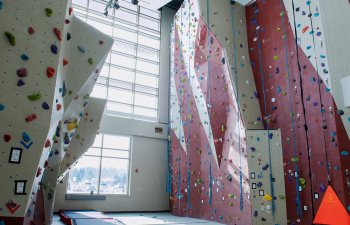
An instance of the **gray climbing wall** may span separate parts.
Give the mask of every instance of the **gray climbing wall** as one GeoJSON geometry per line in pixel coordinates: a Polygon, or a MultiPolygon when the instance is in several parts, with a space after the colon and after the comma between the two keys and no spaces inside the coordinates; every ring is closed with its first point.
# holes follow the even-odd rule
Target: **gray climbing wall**
{"type": "MultiPolygon", "coordinates": [[[[112,39],[73,16],[70,1],[37,1],[33,2],[23,1],[9,1],[5,0],[0,11],[0,21],[7,21],[1,24],[0,29],[1,33],[0,37],[1,53],[0,59],[1,65],[0,104],[6,108],[0,108],[0,124],[2,124],[1,134],[4,138],[1,142],[3,149],[0,159],[1,170],[9,173],[0,172],[0,178],[2,182],[0,202],[4,209],[0,211],[0,218],[6,222],[9,217],[18,219],[12,224],[21,224],[28,218],[23,218],[25,214],[35,210],[35,206],[30,204],[35,198],[45,172],[45,184],[44,195],[47,219],[45,224],[50,224],[50,216],[54,198],[55,189],[62,159],[65,155],[64,148],[69,146],[64,141],[70,142],[75,126],[70,131],[66,139],[64,138],[68,126],[82,115],[84,108],[88,103],[89,97],[107,55],[113,43],[112,39]],[[14,163],[10,161],[11,148],[22,149],[20,162],[14,163]],[[14,194],[15,182],[19,180],[26,183],[24,194],[14,194]],[[4,32],[9,31],[15,36],[16,45],[12,46],[4,32]],[[21,77],[15,73],[22,66],[28,71],[28,75],[21,77]],[[40,91],[42,95],[38,100],[27,96],[40,91]],[[10,200],[18,204],[8,208],[3,205],[10,200]],[[47,74],[48,67],[52,67],[55,71],[52,77],[47,74]],[[46,7],[53,11],[50,17],[46,15],[46,7]],[[25,53],[30,59],[25,61],[21,57],[25,53]],[[85,53],[79,50],[78,45],[85,47],[85,53]],[[57,48],[57,52],[51,50],[53,43],[57,48]],[[29,26],[33,28],[34,33],[28,31],[29,26]],[[25,119],[34,114],[33,120],[25,119]],[[60,35],[53,31],[58,27],[60,35]],[[24,136],[23,132],[30,136],[30,140],[24,136]],[[69,31],[70,39],[66,37],[69,31]],[[6,139],[11,135],[11,140],[6,139]],[[88,60],[90,57],[94,62],[88,60]],[[31,208],[27,211],[29,204],[31,208]],[[60,129],[56,130],[59,124],[60,129]]],[[[15,156],[12,161],[20,161],[15,156]]],[[[32,212],[28,220],[32,218],[34,213],[32,212]]]]}
{"type": "Polygon", "coordinates": [[[282,199],[278,196],[285,197],[285,189],[282,151],[281,135],[280,130],[270,130],[269,132],[273,137],[269,138],[267,130],[247,130],[247,146],[248,156],[249,178],[251,193],[251,201],[253,225],[262,225],[264,224],[269,225],[274,224],[287,225],[287,218],[286,203],[285,199],[282,199]],[[268,201],[263,199],[266,194],[271,195],[270,166],[272,169],[272,176],[275,180],[273,183],[275,198],[276,196],[275,205],[276,209],[275,214],[275,219],[273,220],[272,200],[268,201]],[[270,140],[271,163],[270,165],[269,152],[269,145],[268,140],[270,140]],[[266,168],[266,164],[268,164],[269,168],[266,168]]]}

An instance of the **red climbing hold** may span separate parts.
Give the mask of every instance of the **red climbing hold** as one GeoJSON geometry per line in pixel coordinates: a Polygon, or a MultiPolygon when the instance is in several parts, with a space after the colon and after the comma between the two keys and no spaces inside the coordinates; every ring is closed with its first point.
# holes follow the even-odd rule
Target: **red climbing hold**
{"type": "Polygon", "coordinates": [[[55,72],[55,69],[51,67],[48,67],[47,70],[47,74],[48,78],[52,78],[50,77],[54,76],[55,72]]]}
{"type": "Polygon", "coordinates": [[[53,30],[56,34],[60,42],[61,40],[62,42],[61,34],[60,30],[58,28],[54,28],[53,30]]]}
{"type": "Polygon", "coordinates": [[[35,33],[35,30],[31,27],[28,28],[28,33],[31,34],[35,33]]]}
{"type": "Polygon", "coordinates": [[[65,21],[66,24],[69,24],[70,22],[67,18],[65,21]]]}
{"type": "Polygon", "coordinates": [[[55,140],[54,143],[58,143],[58,140],[55,140]]]}
{"type": "Polygon", "coordinates": [[[62,105],[61,104],[57,104],[57,111],[59,111],[62,107],[62,105]]]}
{"type": "Polygon", "coordinates": [[[25,122],[30,122],[36,119],[37,119],[37,115],[35,113],[25,119],[27,121],[25,122]]]}
{"type": "Polygon", "coordinates": [[[308,30],[309,26],[306,27],[302,29],[302,33],[304,33],[308,30]]]}
{"type": "Polygon", "coordinates": [[[36,177],[39,177],[42,171],[42,168],[40,167],[39,166],[36,177]]]}
{"type": "Polygon", "coordinates": [[[199,46],[204,46],[206,34],[207,34],[206,30],[207,30],[206,26],[203,26],[200,31],[200,35],[198,39],[200,40],[198,40],[199,42],[199,46]]]}
{"type": "Polygon", "coordinates": [[[71,6],[69,9],[69,15],[71,15],[73,10],[73,8],[71,6]]]}
{"type": "Polygon", "coordinates": [[[11,136],[9,135],[4,135],[4,138],[5,142],[9,142],[11,140],[11,136]]]}
{"type": "Polygon", "coordinates": [[[49,139],[48,138],[45,144],[45,148],[46,148],[50,147],[51,143],[49,139]]]}
{"type": "MultiPolygon", "coordinates": [[[[48,164],[48,160],[46,160],[44,164],[44,168],[46,168],[47,167],[49,163],[48,164]]],[[[45,145],[45,147],[46,147],[46,146],[45,145]]]]}
{"type": "Polygon", "coordinates": [[[21,67],[21,68],[17,70],[17,75],[20,77],[24,77],[28,76],[28,72],[25,68],[21,67]]]}
{"type": "Polygon", "coordinates": [[[63,66],[66,66],[68,63],[69,62],[65,59],[63,59],[63,66]]]}
{"type": "Polygon", "coordinates": [[[99,43],[101,45],[103,45],[104,41],[100,40],[99,43]]]}

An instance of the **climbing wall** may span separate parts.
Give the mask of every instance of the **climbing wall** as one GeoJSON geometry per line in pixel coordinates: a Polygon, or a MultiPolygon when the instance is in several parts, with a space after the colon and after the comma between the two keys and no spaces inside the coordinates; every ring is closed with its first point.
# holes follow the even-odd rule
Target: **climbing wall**
{"type": "Polygon", "coordinates": [[[265,98],[259,98],[262,115],[266,115],[272,120],[268,123],[274,129],[281,129],[281,134],[287,210],[287,220],[292,223],[311,224],[317,212],[326,189],[329,184],[334,187],[345,208],[349,206],[348,188],[346,184],[346,167],[342,160],[347,160],[349,141],[344,135],[346,124],[342,123],[330,89],[331,81],[333,74],[327,61],[329,50],[323,47],[328,45],[323,35],[327,35],[322,26],[321,18],[323,10],[316,1],[286,1],[284,6],[283,1],[259,1],[246,7],[248,44],[251,61],[255,63],[253,67],[254,78],[259,96],[265,96],[265,98]]]}
{"type": "MultiPolygon", "coordinates": [[[[0,92],[0,107],[1,119],[0,123],[5,125],[6,129],[2,129],[4,154],[0,161],[1,168],[12,173],[2,173],[3,187],[3,194],[0,198],[5,210],[0,210],[0,221],[11,224],[30,224],[36,214],[35,208],[36,204],[37,191],[45,186],[44,193],[44,201],[52,201],[46,205],[45,214],[50,215],[54,198],[54,190],[60,170],[59,166],[64,155],[64,149],[60,142],[70,142],[70,136],[75,127],[73,126],[69,135],[63,132],[66,127],[76,123],[75,119],[83,112],[107,54],[113,43],[112,39],[77,19],[73,15],[70,1],[57,3],[49,0],[37,2],[20,2],[4,1],[0,10],[1,21],[8,21],[0,26],[3,34],[0,38],[3,53],[0,58],[3,63],[0,92]],[[52,179],[54,182],[47,182],[42,187],[43,173],[52,172],[44,179],[52,179]],[[14,74],[9,77],[5,74],[14,74]],[[53,155],[58,156],[53,160],[53,155]],[[45,170],[48,166],[52,167],[45,170]]],[[[45,224],[51,224],[49,218],[45,224]]]]}
{"type": "Polygon", "coordinates": [[[251,195],[251,201],[253,220],[253,225],[270,224],[275,224],[286,225],[287,223],[284,174],[282,156],[281,134],[280,130],[247,130],[247,140],[248,158],[251,195]],[[272,199],[272,191],[277,199],[272,199]],[[272,174],[273,188],[271,184],[271,178],[270,174],[272,174]]]}

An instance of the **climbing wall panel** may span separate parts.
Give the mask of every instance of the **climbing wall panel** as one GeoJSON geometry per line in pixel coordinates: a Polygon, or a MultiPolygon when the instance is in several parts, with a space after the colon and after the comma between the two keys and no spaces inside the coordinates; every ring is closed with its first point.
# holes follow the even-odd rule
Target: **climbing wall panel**
{"type": "Polygon", "coordinates": [[[281,135],[280,130],[247,130],[247,139],[248,159],[251,194],[251,201],[253,220],[253,225],[270,224],[274,224],[287,225],[287,216],[285,196],[285,189],[284,174],[282,154],[281,135]],[[277,197],[272,204],[272,195],[270,169],[272,170],[274,197],[277,197]],[[273,212],[274,206],[275,208],[275,212],[273,212]]]}

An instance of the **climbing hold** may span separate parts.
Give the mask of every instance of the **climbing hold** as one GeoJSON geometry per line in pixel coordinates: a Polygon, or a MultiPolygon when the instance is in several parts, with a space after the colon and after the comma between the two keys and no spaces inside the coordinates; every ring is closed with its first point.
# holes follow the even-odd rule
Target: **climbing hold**
{"type": "Polygon", "coordinates": [[[21,79],[17,82],[17,86],[21,86],[25,85],[25,82],[21,79]]]}
{"type": "Polygon", "coordinates": [[[89,99],[90,97],[90,95],[88,94],[84,96],[84,99],[89,99]]]}
{"type": "Polygon", "coordinates": [[[66,19],[65,22],[67,24],[71,23],[70,22],[70,20],[66,19]]]}
{"type": "Polygon", "coordinates": [[[294,159],[296,158],[291,158],[291,161],[294,162],[298,162],[299,160],[299,158],[294,159]]]}
{"type": "Polygon", "coordinates": [[[57,111],[59,111],[62,107],[62,105],[61,104],[57,104],[57,111]]]}
{"type": "Polygon", "coordinates": [[[47,17],[51,17],[51,16],[53,12],[53,10],[49,8],[44,9],[46,10],[46,15],[47,17]]]}
{"type": "Polygon", "coordinates": [[[264,170],[265,170],[270,166],[267,164],[263,167],[261,168],[264,170]]]}
{"type": "Polygon", "coordinates": [[[299,178],[299,182],[300,181],[302,185],[306,183],[306,180],[303,178],[299,178]]]}
{"type": "Polygon", "coordinates": [[[28,33],[31,34],[35,33],[35,30],[31,27],[28,28],[28,33]]]}
{"type": "Polygon", "coordinates": [[[233,194],[228,194],[229,199],[232,199],[234,197],[233,194]]]}
{"type": "Polygon", "coordinates": [[[222,64],[225,64],[225,58],[224,56],[221,60],[222,64]]]}
{"type": "Polygon", "coordinates": [[[339,115],[344,115],[344,111],[343,110],[339,110],[337,111],[339,115]]]}
{"type": "Polygon", "coordinates": [[[258,216],[258,212],[256,210],[254,213],[255,218],[256,217],[258,216]]]}
{"type": "Polygon", "coordinates": [[[223,132],[224,131],[226,130],[226,129],[224,125],[223,124],[221,128],[223,132]]]}
{"type": "Polygon", "coordinates": [[[62,41],[61,33],[60,29],[59,29],[55,27],[53,30],[57,36],[58,40],[61,41],[62,41]]]}
{"type": "Polygon", "coordinates": [[[66,97],[65,96],[67,93],[67,87],[65,81],[63,81],[62,95],[62,97],[66,97]]]}
{"type": "Polygon", "coordinates": [[[283,195],[279,195],[280,200],[281,199],[285,199],[285,196],[283,195]]]}
{"type": "Polygon", "coordinates": [[[64,59],[63,60],[63,66],[66,66],[68,64],[68,60],[64,59]]]}
{"type": "Polygon", "coordinates": [[[9,142],[11,140],[11,136],[10,135],[6,135],[5,133],[4,138],[5,142],[9,142]]]}
{"type": "Polygon", "coordinates": [[[37,115],[35,113],[25,119],[27,121],[25,122],[30,122],[36,119],[37,119],[37,115]]]}
{"type": "Polygon", "coordinates": [[[231,174],[228,174],[227,176],[227,180],[231,182],[232,181],[232,177],[231,174]]]}
{"type": "Polygon", "coordinates": [[[333,168],[336,170],[339,170],[339,168],[337,167],[333,168]]]}
{"type": "Polygon", "coordinates": [[[101,45],[103,45],[104,41],[100,40],[99,43],[101,45]]]}
{"type": "Polygon", "coordinates": [[[308,30],[309,26],[306,27],[302,29],[302,33],[304,33],[308,30]]]}
{"type": "Polygon", "coordinates": [[[257,185],[258,189],[259,188],[262,186],[262,182],[258,182],[257,185]]]}
{"type": "Polygon", "coordinates": [[[25,61],[29,60],[29,57],[25,54],[24,54],[20,57],[25,61]]]}
{"type": "Polygon", "coordinates": [[[91,58],[89,58],[88,61],[92,66],[93,63],[93,59],[91,58]]]}
{"type": "Polygon", "coordinates": [[[285,92],[284,90],[283,95],[287,95],[286,90],[285,92]]]}
{"type": "Polygon", "coordinates": [[[69,15],[71,15],[73,11],[73,7],[70,7],[69,10],[69,15]]]}
{"type": "Polygon", "coordinates": [[[40,91],[38,92],[28,96],[28,100],[29,99],[32,101],[34,101],[41,98],[42,97],[42,93],[40,91]]]}
{"type": "Polygon", "coordinates": [[[77,134],[76,137],[78,139],[82,138],[81,137],[81,135],[77,134]]]}
{"type": "Polygon", "coordinates": [[[47,67],[47,74],[48,78],[52,78],[50,77],[54,76],[55,72],[55,69],[51,67],[47,67]]]}
{"type": "MultiPolygon", "coordinates": [[[[3,3],[4,2],[0,1],[0,9],[2,9],[3,3]]],[[[0,222],[0,223],[3,223],[3,221],[0,222]]],[[[0,224],[1,225],[3,224],[0,224]]]]}
{"type": "Polygon", "coordinates": [[[274,59],[277,60],[279,59],[279,56],[274,56],[274,59]]]}
{"type": "Polygon", "coordinates": [[[49,139],[48,138],[45,144],[45,148],[47,148],[51,146],[51,143],[49,139]]]}
{"type": "Polygon", "coordinates": [[[81,52],[85,53],[86,49],[84,48],[86,47],[78,46],[78,48],[81,52]]]}
{"type": "Polygon", "coordinates": [[[67,33],[67,40],[68,42],[71,38],[71,35],[68,31],[67,33]]]}
{"type": "Polygon", "coordinates": [[[341,155],[346,155],[344,156],[348,155],[348,152],[347,151],[343,151],[342,150],[341,155]]]}
{"type": "Polygon", "coordinates": [[[11,45],[14,46],[16,45],[16,41],[14,36],[11,32],[7,31],[5,31],[5,33],[9,40],[11,45]]]}
{"type": "Polygon", "coordinates": [[[23,77],[28,76],[28,72],[27,69],[26,69],[22,67],[17,70],[17,74],[19,77],[23,77]]]}
{"type": "Polygon", "coordinates": [[[25,142],[29,142],[31,139],[29,135],[25,132],[23,132],[22,137],[25,142]]]}
{"type": "Polygon", "coordinates": [[[42,108],[46,110],[49,110],[49,105],[45,102],[42,103],[42,108]]]}
{"type": "Polygon", "coordinates": [[[58,48],[54,43],[53,45],[52,43],[51,48],[52,53],[57,54],[58,54],[58,48]]]}
{"type": "Polygon", "coordinates": [[[233,203],[229,203],[230,206],[233,206],[233,203]]]}

